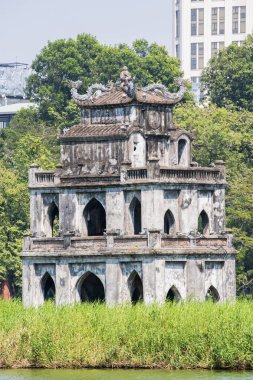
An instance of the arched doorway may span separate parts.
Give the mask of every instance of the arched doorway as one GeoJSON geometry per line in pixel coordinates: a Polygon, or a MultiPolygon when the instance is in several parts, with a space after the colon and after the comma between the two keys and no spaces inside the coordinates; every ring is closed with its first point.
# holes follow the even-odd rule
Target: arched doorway
{"type": "Polygon", "coordinates": [[[166,301],[173,302],[179,302],[181,300],[181,296],[179,292],[175,286],[172,286],[169,290],[166,297],[166,301]]]}
{"type": "Polygon", "coordinates": [[[203,235],[205,235],[209,233],[209,219],[207,213],[203,210],[200,214],[198,220],[198,232],[203,235]]]}
{"type": "Polygon", "coordinates": [[[171,211],[169,210],[167,210],[164,216],[164,233],[168,234],[172,234],[175,233],[175,220],[173,215],[171,211]]]}
{"type": "Polygon", "coordinates": [[[94,274],[90,272],[88,272],[80,279],[79,284],[79,293],[81,301],[82,302],[103,302],[105,299],[105,294],[104,287],[100,279],[94,274]]]}
{"type": "Polygon", "coordinates": [[[56,291],[55,288],[55,284],[52,278],[47,271],[43,277],[41,282],[44,301],[51,300],[55,301],[55,295],[56,291]]]}
{"type": "Polygon", "coordinates": [[[58,233],[59,227],[59,210],[55,202],[53,201],[49,206],[48,210],[48,214],[50,226],[50,232],[52,237],[56,237],[58,233]]]}
{"type": "Polygon", "coordinates": [[[220,299],[219,293],[218,292],[216,288],[212,286],[211,285],[207,292],[206,297],[207,302],[209,300],[210,300],[214,302],[218,302],[220,299]]]}
{"type": "Polygon", "coordinates": [[[143,301],[143,286],[142,281],[139,275],[136,271],[133,271],[129,277],[128,281],[128,285],[130,293],[131,301],[134,305],[135,304],[138,302],[143,301]]]}
{"type": "Polygon", "coordinates": [[[87,205],[84,210],[84,216],[87,228],[88,236],[101,236],[103,235],[106,228],[106,215],[105,210],[101,203],[97,200],[94,197],[87,205]]]}
{"type": "Polygon", "coordinates": [[[137,234],[141,233],[142,228],[141,217],[141,204],[139,200],[135,197],[134,197],[130,205],[130,209],[133,227],[134,236],[135,235],[139,235],[137,234]]]}

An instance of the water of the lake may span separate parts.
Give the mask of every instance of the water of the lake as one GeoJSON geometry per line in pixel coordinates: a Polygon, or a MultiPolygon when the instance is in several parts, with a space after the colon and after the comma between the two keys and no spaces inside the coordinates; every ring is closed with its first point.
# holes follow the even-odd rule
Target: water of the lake
{"type": "Polygon", "coordinates": [[[238,380],[236,379],[245,380],[253,380],[253,372],[230,372],[198,371],[175,371],[153,370],[24,370],[20,369],[18,370],[0,370],[0,380],[76,380],[201,380],[238,380]]]}

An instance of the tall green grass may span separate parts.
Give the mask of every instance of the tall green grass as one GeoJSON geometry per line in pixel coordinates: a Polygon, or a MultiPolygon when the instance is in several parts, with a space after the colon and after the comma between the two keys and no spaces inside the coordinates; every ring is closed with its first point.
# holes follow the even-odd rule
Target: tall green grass
{"type": "Polygon", "coordinates": [[[139,367],[188,368],[214,368],[249,369],[253,368],[253,302],[244,300],[234,303],[218,304],[208,303],[187,303],[146,306],[142,304],[110,307],[100,304],[86,304],[56,308],[50,302],[37,309],[31,308],[25,309],[19,301],[0,301],[0,367],[45,367],[49,368],[64,367],[139,367]]]}

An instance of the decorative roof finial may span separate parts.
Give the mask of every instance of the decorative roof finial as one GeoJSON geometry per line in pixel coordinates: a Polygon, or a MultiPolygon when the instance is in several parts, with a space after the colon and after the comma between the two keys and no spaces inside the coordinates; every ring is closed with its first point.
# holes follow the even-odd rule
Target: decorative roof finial
{"type": "Polygon", "coordinates": [[[121,83],[121,87],[128,96],[133,97],[134,97],[135,92],[134,89],[134,85],[131,74],[126,66],[124,66],[120,74],[121,83]]]}

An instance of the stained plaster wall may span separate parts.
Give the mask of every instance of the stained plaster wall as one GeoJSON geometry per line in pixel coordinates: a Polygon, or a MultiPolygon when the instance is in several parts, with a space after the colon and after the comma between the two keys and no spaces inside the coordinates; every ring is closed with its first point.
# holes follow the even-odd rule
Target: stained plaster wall
{"type": "Polygon", "coordinates": [[[106,300],[108,304],[127,302],[131,300],[131,292],[129,279],[134,270],[140,277],[143,284],[143,297],[146,304],[154,302],[164,302],[168,292],[173,286],[178,291],[181,299],[191,298],[204,301],[210,285],[218,291],[221,302],[235,298],[235,285],[233,279],[235,275],[235,265],[233,257],[221,255],[195,256],[164,255],[160,257],[151,254],[147,256],[141,256],[137,257],[129,256],[102,257],[98,258],[92,257],[76,257],[32,259],[24,258],[23,273],[23,299],[26,306],[38,306],[44,302],[43,297],[42,279],[46,272],[50,274],[55,284],[56,290],[56,305],[80,303],[80,285],[82,280],[87,273],[93,273],[100,279],[104,287],[106,300]]]}
{"type": "Polygon", "coordinates": [[[119,230],[123,233],[129,235],[134,234],[133,221],[131,210],[131,203],[135,197],[139,200],[142,206],[142,228],[143,232],[147,229],[157,229],[163,231],[164,227],[164,216],[167,210],[171,211],[175,220],[175,231],[182,234],[188,234],[198,229],[198,217],[203,210],[207,213],[209,220],[209,233],[221,233],[224,229],[224,216],[225,210],[224,191],[211,189],[197,189],[196,187],[184,185],[169,189],[164,189],[156,185],[147,185],[134,186],[132,190],[128,190],[117,187],[107,188],[103,190],[98,188],[91,191],[69,190],[65,189],[58,193],[53,193],[48,190],[43,191],[32,191],[31,198],[31,231],[38,236],[51,236],[51,227],[49,221],[48,209],[53,200],[59,208],[59,217],[60,229],[62,233],[66,233],[74,231],[78,236],[87,236],[87,229],[84,217],[84,210],[90,200],[94,198],[98,200],[104,208],[106,213],[107,230],[119,230]]]}

